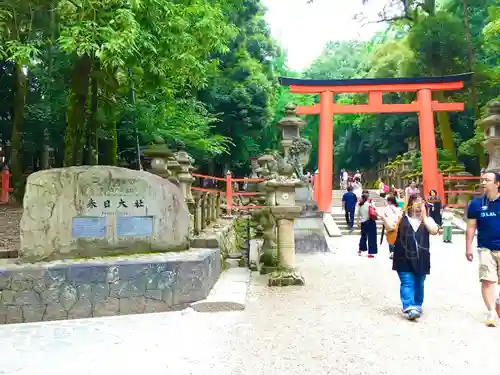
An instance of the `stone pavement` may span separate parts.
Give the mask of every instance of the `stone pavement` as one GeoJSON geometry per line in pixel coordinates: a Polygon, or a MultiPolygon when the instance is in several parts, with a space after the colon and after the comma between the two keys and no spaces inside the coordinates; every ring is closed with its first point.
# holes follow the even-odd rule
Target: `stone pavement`
{"type": "Polygon", "coordinates": [[[214,375],[257,375],[388,374],[393,375],[479,373],[486,375],[498,374],[498,356],[500,352],[500,329],[482,326],[483,310],[477,278],[477,265],[464,261],[464,236],[454,236],[454,244],[442,244],[440,238],[434,238],[432,246],[432,274],[427,281],[425,314],[417,323],[405,321],[399,316],[398,280],[390,265],[385,245],[377,259],[356,256],[357,236],[330,239],[336,248],[335,253],[298,255],[298,263],[307,283],[306,287],[268,288],[265,284],[266,277],[253,274],[246,309],[238,312],[200,313],[189,310],[178,312],[5,326],[0,327],[0,373],[33,375],[84,374],[131,374],[140,373],[214,375]]]}

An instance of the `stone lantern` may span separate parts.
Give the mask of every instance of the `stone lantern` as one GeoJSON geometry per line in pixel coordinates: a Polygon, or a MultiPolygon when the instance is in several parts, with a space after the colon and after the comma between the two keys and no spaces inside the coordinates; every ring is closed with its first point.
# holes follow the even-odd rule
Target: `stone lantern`
{"type": "Polygon", "coordinates": [[[155,137],[154,142],[148,149],[144,151],[144,155],[151,158],[151,173],[153,173],[164,178],[169,178],[171,174],[169,171],[167,166],[169,161],[173,154],[167,147],[163,138],[159,137],[155,137]]]}
{"type": "Polygon", "coordinates": [[[269,273],[275,270],[278,263],[278,253],[276,241],[275,226],[274,219],[271,213],[271,207],[276,204],[275,191],[274,189],[268,186],[268,183],[273,176],[277,177],[276,170],[275,161],[272,155],[267,154],[258,158],[258,164],[261,166],[257,170],[261,177],[266,180],[258,184],[258,190],[266,192],[264,205],[265,203],[266,208],[262,209],[261,214],[259,217],[263,230],[263,242],[261,252],[260,262],[262,263],[261,272],[263,274],[269,273]]]}
{"type": "MultiPolygon", "coordinates": [[[[257,170],[259,169],[258,157],[251,157],[250,160],[250,164],[251,172],[249,178],[258,178],[257,170]]],[[[247,191],[252,192],[256,192],[257,190],[257,186],[258,186],[256,182],[248,182],[247,187],[247,191]]]]}
{"type": "Polygon", "coordinates": [[[410,137],[405,140],[405,141],[407,144],[408,148],[408,152],[412,152],[417,151],[418,147],[418,141],[416,137],[410,137]]]}
{"type": "Polygon", "coordinates": [[[412,172],[413,166],[413,161],[410,159],[408,154],[406,157],[402,159],[400,165],[401,170],[400,168],[401,177],[404,179],[403,182],[405,186],[409,184],[411,179],[406,176],[412,172]]]}
{"type": "Polygon", "coordinates": [[[194,199],[192,195],[191,188],[192,183],[196,179],[192,176],[192,172],[194,168],[192,165],[194,159],[190,157],[188,153],[184,151],[179,151],[176,155],[176,161],[179,166],[177,174],[177,178],[179,182],[180,187],[186,202],[188,205],[194,203],[194,199]]]}
{"type": "Polygon", "coordinates": [[[292,103],[286,105],[285,110],[285,117],[280,120],[276,125],[281,130],[282,134],[282,139],[280,143],[285,159],[288,155],[288,150],[292,145],[294,138],[300,138],[300,129],[305,128],[305,121],[300,118],[296,115],[296,106],[292,103]]]}
{"type": "Polygon", "coordinates": [[[484,131],[485,140],[483,144],[488,151],[489,157],[489,163],[486,169],[487,171],[500,172],[500,101],[494,101],[489,104],[486,114],[486,117],[479,122],[484,131]]]}
{"type": "Polygon", "coordinates": [[[271,207],[271,212],[277,224],[278,240],[279,268],[273,272],[269,280],[269,286],[305,285],[305,281],[296,268],[295,257],[295,245],[294,222],[296,218],[300,215],[301,207],[296,205],[295,196],[295,190],[297,186],[300,186],[301,182],[293,173],[288,174],[290,168],[282,168],[283,174],[267,183],[268,187],[275,191],[276,206],[271,207]]]}
{"type": "Polygon", "coordinates": [[[180,172],[181,168],[181,166],[177,160],[175,155],[172,155],[172,156],[168,158],[166,165],[168,172],[169,170],[169,175],[168,180],[178,186],[180,186],[178,176],[180,172]]]}

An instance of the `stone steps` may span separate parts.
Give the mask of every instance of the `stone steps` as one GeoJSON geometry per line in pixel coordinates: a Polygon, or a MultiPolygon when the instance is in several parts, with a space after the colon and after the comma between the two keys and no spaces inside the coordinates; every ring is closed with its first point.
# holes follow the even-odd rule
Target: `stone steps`
{"type": "MultiPolygon", "coordinates": [[[[345,216],[343,212],[338,212],[338,208],[342,206],[341,202],[341,198],[344,192],[339,190],[334,190],[332,193],[332,207],[334,208],[334,212],[331,215],[333,219],[342,233],[344,235],[349,233],[348,227],[345,221],[345,216]]],[[[378,191],[370,189],[370,197],[372,201],[376,207],[384,207],[386,203],[384,198],[382,198],[378,195],[378,191]]],[[[454,223],[452,234],[464,234],[464,231],[458,226],[454,223]]],[[[380,234],[382,229],[382,222],[379,218],[377,221],[377,233],[380,234]]],[[[349,234],[356,234],[360,235],[360,231],[355,225],[354,231],[349,234]]]]}

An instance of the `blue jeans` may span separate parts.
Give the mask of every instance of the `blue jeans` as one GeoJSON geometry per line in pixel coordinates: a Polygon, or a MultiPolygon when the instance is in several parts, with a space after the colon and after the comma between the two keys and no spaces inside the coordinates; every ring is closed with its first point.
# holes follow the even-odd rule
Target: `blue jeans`
{"type": "Polygon", "coordinates": [[[409,272],[397,272],[401,282],[400,287],[400,296],[403,308],[403,310],[407,310],[409,308],[415,308],[421,312],[424,299],[424,283],[427,275],[417,275],[413,273],[409,272]]]}

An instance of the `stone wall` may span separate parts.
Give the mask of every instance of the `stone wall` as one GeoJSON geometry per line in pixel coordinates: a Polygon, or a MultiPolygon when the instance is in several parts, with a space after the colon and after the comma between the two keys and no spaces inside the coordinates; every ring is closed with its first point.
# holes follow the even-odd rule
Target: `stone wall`
{"type": "Polygon", "coordinates": [[[193,249],[188,251],[176,253],[149,254],[133,256],[96,259],[74,260],[17,265],[7,265],[0,268],[0,324],[68,319],[166,311],[196,301],[206,298],[221,273],[220,253],[219,249],[193,249]]]}
{"type": "Polygon", "coordinates": [[[221,218],[211,226],[207,228],[198,236],[193,239],[191,243],[191,247],[210,248],[219,248],[222,256],[226,258],[228,254],[239,250],[238,248],[235,224],[237,219],[223,219],[221,218]]]}

